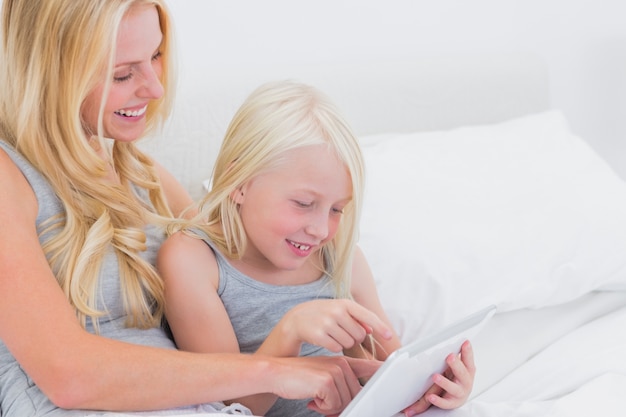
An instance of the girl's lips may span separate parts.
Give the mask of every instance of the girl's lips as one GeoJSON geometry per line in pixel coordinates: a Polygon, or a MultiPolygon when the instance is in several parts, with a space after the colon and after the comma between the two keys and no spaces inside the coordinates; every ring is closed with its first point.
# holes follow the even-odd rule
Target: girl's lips
{"type": "Polygon", "coordinates": [[[292,250],[296,255],[304,257],[309,255],[310,254],[313,247],[313,245],[311,245],[295,242],[296,241],[287,240],[287,242],[291,248],[292,250]]]}

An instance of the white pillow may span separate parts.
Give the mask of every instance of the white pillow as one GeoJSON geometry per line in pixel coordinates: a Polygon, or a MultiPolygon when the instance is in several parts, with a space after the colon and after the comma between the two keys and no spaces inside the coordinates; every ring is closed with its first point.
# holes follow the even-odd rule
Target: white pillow
{"type": "Polygon", "coordinates": [[[383,305],[404,342],[457,319],[488,304],[497,304],[500,311],[547,306],[572,300],[596,288],[626,289],[626,185],[584,141],[573,135],[560,111],[550,111],[494,125],[469,127],[440,132],[380,135],[362,138],[367,174],[360,242],[375,276],[383,305]]]}

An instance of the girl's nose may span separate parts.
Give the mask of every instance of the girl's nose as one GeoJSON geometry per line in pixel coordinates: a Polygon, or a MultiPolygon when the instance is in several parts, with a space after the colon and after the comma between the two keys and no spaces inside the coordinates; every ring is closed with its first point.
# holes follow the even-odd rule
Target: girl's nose
{"type": "Polygon", "coordinates": [[[307,227],[305,227],[305,232],[310,235],[321,241],[325,239],[328,235],[329,228],[328,221],[328,217],[327,212],[320,211],[320,213],[317,213],[311,216],[310,221],[307,227]]]}

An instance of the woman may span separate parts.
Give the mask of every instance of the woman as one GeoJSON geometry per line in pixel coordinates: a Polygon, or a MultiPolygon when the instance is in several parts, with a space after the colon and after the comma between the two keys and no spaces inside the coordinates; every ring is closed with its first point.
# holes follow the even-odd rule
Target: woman
{"type": "Polygon", "coordinates": [[[169,173],[137,149],[134,142],[165,119],[172,101],[172,29],[167,9],[162,0],[3,0],[0,75],[0,297],[0,397],[3,416],[48,415],[85,415],[91,410],[152,410],[185,407],[185,412],[220,409],[220,405],[201,407],[188,406],[264,392],[290,398],[312,398],[321,412],[331,414],[342,410],[359,389],[357,377],[371,374],[377,365],[368,361],[283,359],[235,354],[196,354],[178,351],[162,329],[163,285],[153,266],[157,249],[164,238],[163,227],[192,203],[188,195],[169,173]]]}

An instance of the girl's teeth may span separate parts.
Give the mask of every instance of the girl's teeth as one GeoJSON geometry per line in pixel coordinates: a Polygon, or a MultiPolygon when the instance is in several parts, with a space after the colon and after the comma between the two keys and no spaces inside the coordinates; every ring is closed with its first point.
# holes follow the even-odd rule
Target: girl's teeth
{"type": "Polygon", "coordinates": [[[311,247],[307,245],[303,245],[293,242],[292,241],[292,245],[299,249],[304,250],[309,250],[310,248],[311,247]]]}

